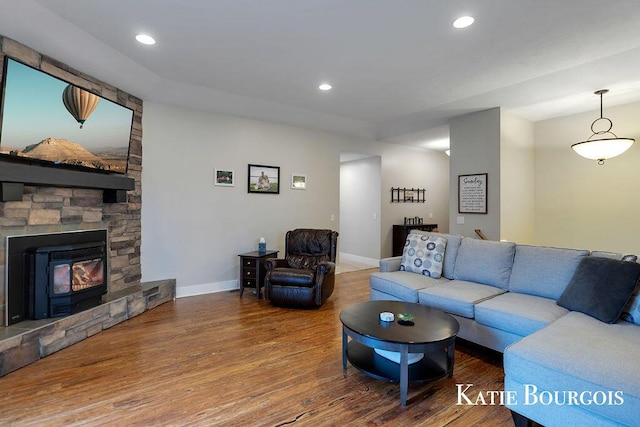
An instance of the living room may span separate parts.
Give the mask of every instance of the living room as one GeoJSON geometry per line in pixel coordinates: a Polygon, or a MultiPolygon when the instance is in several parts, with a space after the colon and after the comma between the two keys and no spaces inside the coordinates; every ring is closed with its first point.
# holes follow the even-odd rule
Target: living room
{"type": "MultiPolygon", "coordinates": [[[[637,218],[640,213],[640,200],[635,196],[640,152],[636,147],[602,165],[578,156],[569,146],[590,135],[589,125],[598,115],[599,98],[592,93],[606,86],[611,92],[605,96],[605,115],[612,118],[616,134],[633,138],[640,136],[638,86],[620,69],[617,80],[581,77],[588,66],[599,70],[638,60],[638,47],[632,36],[626,43],[600,41],[598,33],[588,36],[578,45],[587,57],[592,52],[597,60],[577,59],[559,63],[551,78],[566,77],[560,97],[546,97],[544,72],[523,76],[533,100],[507,109],[499,98],[501,88],[490,84],[473,94],[496,92],[491,103],[485,99],[469,105],[445,104],[446,109],[457,112],[455,119],[406,117],[391,124],[383,138],[369,122],[325,113],[322,99],[317,102],[322,112],[313,115],[307,110],[258,99],[252,109],[241,103],[241,96],[224,92],[224,88],[187,83],[151,73],[135,59],[156,55],[151,49],[134,51],[132,59],[69,20],[71,3],[60,2],[53,6],[30,0],[2,4],[2,34],[143,100],[142,126],[141,217],[140,257],[141,279],[145,282],[175,278],[178,298],[237,288],[238,254],[256,249],[259,238],[264,237],[271,249],[283,251],[285,231],[298,227],[328,228],[340,231],[339,249],[342,254],[376,260],[391,255],[391,226],[416,215],[439,225],[440,230],[472,236],[474,228],[482,229],[490,239],[639,254],[637,218]],[[342,228],[340,157],[348,152],[380,159],[380,180],[371,182],[364,175],[358,183],[364,192],[380,199],[379,211],[367,212],[359,222],[381,238],[365,251],[352,244],[362,231],[342,228]],[[489,173],[488,210],[486,215],[458,214],[458,174],[489,173]],[[277,195],[250,194],[246,191],[248,164],[279,166],[281,190],[277,195]],[[419,135],[446,126],[452,157],[439,150],[431,150],[406,143],[393,143],[406,135],[419,135]],[[423,204],[394,204],[389,202],[390,187],[426,187],[428,200],[423,204]],[[576,109],[567,106],[566,113],[535,120],[522,118],[529,104],[547,104],[549,108],[577,99],[582,104],[576,109]],[[215,169],[235,171],[235,185],[226,187],[213,185],[215,169]],[[290,188],[293,173],[307,176],[308,187],[303,191],[290,188]],[[58,29],[56,38],[42,30],[45,24],[58,29]],[[279,109],[290,115],[289,123],[276,116],[279,109]],[[391,132],[404,121],[405,134],[391,132]],[[143,93],[157,92],[149,99],[143,93]],[[422,129],[417,122],[428,122],[422,129]]],[[[637,19],[629,2],[618,2],[615,17],[637,19]]],[[[169,61],[173,53],[164,49],[159,55],[169,61]]],[[[189,66],[199,66],[197,56],[189,66]]]]}

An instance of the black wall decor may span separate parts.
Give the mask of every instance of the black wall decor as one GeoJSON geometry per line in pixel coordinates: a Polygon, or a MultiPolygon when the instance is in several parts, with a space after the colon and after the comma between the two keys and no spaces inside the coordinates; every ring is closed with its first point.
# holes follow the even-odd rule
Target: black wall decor
{"type": "Polygon", "coordinates": [[[391,202],[393,202],[425,203],[426,199],[426,189],[414,188],[397,188],[391,187],[391,202]]]}

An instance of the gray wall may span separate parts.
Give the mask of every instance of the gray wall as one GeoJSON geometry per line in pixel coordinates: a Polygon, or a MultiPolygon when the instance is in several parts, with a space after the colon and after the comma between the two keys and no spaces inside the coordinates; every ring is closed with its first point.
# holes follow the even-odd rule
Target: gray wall
{"type": "Polygon", "coordinates": [[[339,229],[339,149],[333,141],[336,137],[325,133],[246,119],[217,115],[145,102],[144,144],[143,189],[147,189],[142,210],[143,224],[142,243],[143,275],[148,280],[171,276],[177,278],[179,296],[186,286],[200,286],[204,291],[235,286],[238,273],[238,254],[255,250],[260,236],[265,238],[269,248],[283,251],[285,231],[299,227],[339,229]],[[280,167],[280,195],[248,194],[247,189],[247,168],[249,163],[280,167]],[[213,186],[214,168],[235,170],[235,187],[213,186]],[[290,189],[291,173],[307,174],[308,190],[290,189]]]}
{"type": "Polygon", "coordinates": [[[535,192],[535,181],[534,168],[535,164],[534,147],[534,123],[513,115],[502,112],[501,121],[501,150],[500,161],[501,165],[500,206],[501,211],[500,220],[500,239],[526,244],[534,244],[535,222],[534,216],[535,192]]]}
{"type": "Polygon", "coordinates": [[[449,208],[450,232],[472,237],[476,236],[474,229],[481,229],[490,240],[500,240],[500,180],[501,120],[500,107],[487,110],[462,116],[451,121],[450,127],[451,160],[450,177],[451,185],[450,189],[449,208]],[[487,190],[487,214],[458,214],[458,175],[485,173],[488,173],[487,190]],[[464,224],[457,224],[457,218],[463,218],[464,224]]]}
{"type": "MultiPolygon", "coordinates": [[[[599,116],[599,110],[533,123],[502,112],[497,108],[460,117],[451,122],[451,179],[452,183],[450,204],[451,230],[467,236],[475,236],[474,229],[479,227],[491,240],[504,239],[517,242],[550,246],[612,251],[639,254],[640,248],[636,236],[640,234],[637,218],[640,214],[640,200],[637,196],[637,184],[640,180],[640,150],[637,143],[626,152],[600,166],[593,160],[584,159],[571,150],[570,145],[588,137],[590,123],[599,116]],[[457,175],[488,172],[488,215],[457,214],[457,175]],[[465,217],[465,225],[455,224],[457,216],[465,217]]],[[[640,128],[637,118],[640,114],[640,102],[606,108],[605,115],[614,122],[614,131],[621,136],[640,139],[640,128]]]]}
{"type": "MultiPolygon", "coordinates": [[[[145,195],[142,210],[142,272],[144,281],[176,276],[178,296],[235,288],[239,272],[237,254],[256,249],[258,239],[265,236],[269,248],[283,251],[285,231],[297,227],[329,228],[340,231],[340,152],[351,152],[368,154],[381,157],[381,184],[379,188],[380,230],[383,235],[377,244],[381,257],[391,253],[391,225],[406,216],[433,212],[435,221],[448,226],[448,158],[442,153],[317,131],[146,102],[143,135],[144,159],[142,184],[145,195]],[[247,163],[280,166],[281,189],[279,195],[247,194],[247,163]],[[391,206],[387,197],[391,186],[427,186],[427,204],[391,206]],[[235,170],[236,187],[213,186],[214,168],[235,170]],[[308,190],[290,189],[291,173],[307,174],[308,190]]],[[[374,256],[364,252],[353,255],[374,256]]],[[[342,251],[340,237],[337,251],[342,251]]]]}
{"type": "Polygon", "coordinates": [[[422,217],[426,223],[433,223],[438,224],[439,230],[447,232],[449,227],[449,158],[444,152],[430,151],[394,144],[385,144],[382,156],[382,179],[381,200],[383,213],[381,224],[382,242],[381,257],[389,257],[392,253],[392,225],[397,224],[402,224],[405,217],[422,217]],[[426,203],[391,203],[391,187],[426,188],[426,203]]]}

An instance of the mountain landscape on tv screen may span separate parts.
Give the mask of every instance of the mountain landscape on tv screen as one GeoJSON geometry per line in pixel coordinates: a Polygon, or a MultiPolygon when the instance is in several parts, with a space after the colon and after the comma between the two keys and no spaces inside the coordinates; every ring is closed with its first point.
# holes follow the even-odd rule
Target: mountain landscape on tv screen
{"type": "Polygon", "coordinates": [[[44,160],[59,164],[64,164],[91,168],[114,172],[126,173],[127,151],[127,147],[105,147],[97,149],[93,152],[86,149],[80,144],[60,138],[46,138],[39,143],[30,145],[22,149],[2,147],[2,154],[7,154],[15,156],[44,160]]]}

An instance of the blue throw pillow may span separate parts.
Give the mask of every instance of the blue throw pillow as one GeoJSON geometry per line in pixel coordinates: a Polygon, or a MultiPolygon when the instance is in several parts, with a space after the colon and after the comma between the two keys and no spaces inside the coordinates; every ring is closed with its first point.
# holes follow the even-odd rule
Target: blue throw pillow
{"type": "Polygon", "coordinates": [[[640,264],[636,263],[598,257],[585,257],[580,262],[571,280],[558,300],[557,304],[570,310],[581,312],[607,323],[613,323],[619,318],[622,311],[640,280],[640,264]]]}

